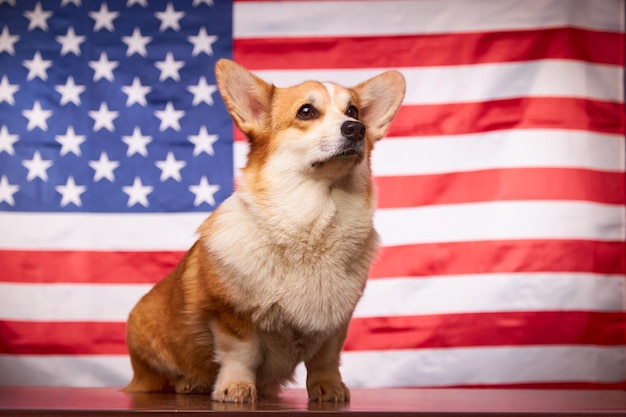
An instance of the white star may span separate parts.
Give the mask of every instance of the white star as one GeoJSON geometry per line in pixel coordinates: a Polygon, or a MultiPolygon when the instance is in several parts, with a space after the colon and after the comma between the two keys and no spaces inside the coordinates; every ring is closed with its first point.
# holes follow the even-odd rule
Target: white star
{"type": "Polygon", "coordinates": [[[135,77],[132,84],[128,86],[123,86],[122,90],[127,96],[126,106],[129,107],[133,104],[137,103],[143,106],[147,105],[146,95],[152,90],[152,87],[146,86],[142,86],[139,77],[135,77]]]}
{"type": "Polygon", "coordinates": [[[81,4],[81,0],[62,0],[61,5],[63,7],[70,3],[71,3],[77,6],[77,7],[81,7],[82,3],[81,4]]]}
{"type": "Polygon", "coordinates": [[[13,147],[14,143],[18,141],[19,137],[15,134],[10,134],[6,125],[3,125],[0,129],[0,153],[4,151],[10,155],[14,155],[14,149],[13,147]]]}
{"type": "Polygon", "coordinates": [[[213,55],[213,51],[212,47],[213,43],[218,40],[218,36],[212,35],[208,35],[205,26],[199,29],[198,35],[194,36],[188,36],[187,40],[194,45],[192,55],[195,56],[203,52],[210,56],[213,55]]]}
{"type": "Polygon", "coordinates": [[[40,105],[39,101],[36,101],[33,106],[32,110],[23,110],[22,115],[28,119],[28,123],[27,128],[28,131],[32,130],[36,127],[39,127],[42,131],[47,131],[47,120],[52,114],[52,110],[43,110],[40,105]]]}
{"type": "Polygon", "coordinates": [[[12,206],[16,205],[13,196],[19,189],[18,185],[10,185],[6,176],[2,176],[0,179],[0,203],[5,202],[12,206]]]}
{"type": "Polygon", "coordinates": [[[47,20],[53,15],[53,12],[43,10],[40,2],[38,2],[35,7],[34,11],[28,11],[24,12],[24,16],[29,20],[28,32],[38,27],[47,32],[48,28],[47,20]]]}
{"type": "Polygon", "coordinates": [[[85,135],[76,135],[73,126],[68,126],[65,135],[56,135],[55,140],[61,144],[60,155],[63,156],[70,152],[74,153],[77,156],[81,156],[80,146],[85,140],[85,135]]]}
{"type": "Polygon", "coordinates": [[[64,105],[70,102],[74,103],[76,106],[81,105],[80,94],[84,92],[86,88],[85,86],[80,86],[75,84],[72,76],[69,76],[67,80],[65,85],[57,85],[55,88],[56,91],[61,94],[60,104],[64,105]]]}
{"type": "Polygon", "coordinates": [[[94,70],[93,81],[97,81],[102,78],[105,78],[109,81],[113,81],[114,77],[113,74],[113,70],[120,64],[116,61],[109,61],[106,52],[101,52],[100,56],[98,61],[89,61],[88,65],[94,70]]]}
{"type": "Polygon", "coordinates": [[[183,12],[176,12],[173,7],[172,3],[168,3],[164,12],[156,12],[155,15],[161,22],[160,26],[159,31],[165,31],[168,27],[175,31],[179,31],[180,27],[179,20],[184,17],[185,13],[183,12]]]}
{"type": "Polygon", "coordinates": [[[52,164],[52,160],[43,160],[39,151],[35,151],[33,158],[34,159],[22,161],[23,166],[28,169],[27,180],[31,181],[36,178],[40,178],[44,181],[48,180],[47,170],[52,164]]]}
{"type": "Polygon", "coordinates": [[[15,54],[14,44],[19,40],[19,35],[11,35],[9,31],[7,26],[5,25],[3,29],[2,34],[0,34],[0,53],[7,51],[11,56],[15,54]]]}
{"type": "Polygon", "coordinates": [[[126,7],[130,7],[134,5],[135,4],[137,4],[143,7],[148,7],[147,0],[127,0],[127,2],[126,7]]]}
{"type": "Polygon", "coordinates": [[[0,83],[0,103],[4,101],[12,105],[16,103],[13,96],[15,92],[19,91],[19,86],[15,85],[9,84],[8,79],[6,75],[4,75],[0,83]]]}
{"type": "Polygon", "coordinates": [[[28,68],[29,72],[27,76],[27,80],[31,80],[36,77],[38,77],[45,81],[47,80],[47,75],[46,71],[52,64],[52,60],[43,60],[41,55],[39,51],[36,51],[32,60],[24,60],[23,65],[28,68]]]}
{"type": "Polygon", "coordinates": [[[111,32],[115,31],[113,21],[115,19],[119,16],[119,12],[110,12],[106,3],[102,3],[100,8],[97,12],[93,11],[88,13],[91,18],[95,20],[93,31],[96,32],[103,28],[111,32]]]}
{"type": "Polygon", "coordinates": [[[193,156],[197,156],[203,152],[205,152],[209,155],[214,156],[214,151],[213,144],[219,139],[218,135],[212,135],[208,134],[207,129],[204,125],[200,129],[198,134],[189,136],[188,140],[194,144],[193,156]]]}
{"type": "Polygon", "coordinates": [[[94,119],[94,125],[93,130],[94,132],[104,128],[112,132],[114,131],[114,127],[113,120],[118,117],[119,113],[118,111],[110,111],[107,106],[106,102],[101,102],[99,110],[95,111],[96,110],[87,112],[91,118],[94,119]]]}
{"type": "Polygon", "coordinates": [[[195,194],[194,206],[198,206],[205,202],[212,206],[215,206],[214,194],[221,189],[220,188],[219,185],[211,185],[208,181],[206,176],[202,176],[198,185],[189,186],[190,191],[195,194]]]}
{"type": "Polygon", "coordinates": [[[147,56],[146,46],[153,38],[149,36],[142,36],[139,28],[135,27],[132,36],[123,36],[122,41],[127,45],[127,49],[126,56],[131,56],[136,53],[144,57],[147,56]]]}
{"type": "Polygon", "coordinates": [[[110,161],[106,152],[101,152],[99,160],[93,160],[88,162],[90,167],[95,170],[93,181],[97,183],[100,179],[105,178],[111,182],[115,182],[115,177],[113,171],[121,164],[117,161],[110,161]]]}
{"type": "Polygon", "coordinates": [[[86,38],[85,36],[79,36],[75,34],[74,28],[70,26],[67,31],[65,36],[60,35],[55,38],[57,42],[61,44],[62,48],[60,52],[61,56],[65,55],[71,52],[72,53],[77,56],[81,56],[80,44],[84,42],[86,38]]]}
{"type": "Polygon", "coordinates": [[[213,93],[217,91],[217,87],[214,85],[208,85],[206,79],[203,75],[199,80],[198,84],[194,86],[189,86],[188,89],[194,96],[193,103],[191,104],[195,106],[201,102],[205,102],[209,105],[213,105],[214,103],[212,96],[213,93]]]}
{"type": "Polygon", "coordinates": [[[122,140],[128,147],[126,156],[128,157],[134,155],[132,154],[138,153],[143,156],[146,157],[148,154],[146,146],[152,141],[152,136],[143,136],[139,127],[135,127],[132,136],[123,136],[122,140]]]}
{"type": "Polygon", "coordinates": [[[77,185],[73,177],[69,176],[67,180],[65,185],[61,185],[55,186],[55,190],[62,195],[61,206],[64,207],[71,203],[72,203],[79,207],[82,205],[81,196],[86,190],[86,186],[77,185]]]}
{"type": "Polygon", "coordinates": [[[213,0],[193,0],[192,6],[195,7],[203,3],[208,5],[209,6],[213,6],[214,4],[213,0]]]}
{"type": "Polygon", "coordinates": [[[171,52],[168,52],[164,61],[156,61],[155,65],[161,72],[159,77],[159,81],[162,81],[168,78],[168,77],[178,81],[180,80],[180,76],[178,71],[184,66],[184,61],[175,61],[171,52]]]}
{"type": "Polygon", "coordinates": [[[165,160],[161,161],[156,161],[155,164],[161,171],[160,181],[163,182],[169,178],[172,178],[180,182],[182,179],[180,172],[180,170],[186,166],[186,162],[181,160],[182,161],[177,161],[174,156],[173,152],[168,152],[165,160]]]}
{"type": "Polygon", "coordinates": [[[2,4],[6,2],[8,4],[13,7],[16,5],[15,0],[0,0],[0,4],[2,4]]]}
{"type": "Polygon", "coordinates": [[[159,110],[155,111],[155,116],[161,120],[159,131],[163,131],[170,127],[176,131],[180,131],[180,124],[179,122],[180,118],[184,117],[185,113],[184,111],[177,111],[173,106],[172,102],[168,102],[164,110],[159,110]]]}
{"type": "Polygon", "coordinates": [[[144,186],[140,178],[136,176],[132,186],[123,186],[122,189],[129,197],[127,205],[128,207],[132,207],[136,204],[140,204],[145,207],[148,207],[148,202],[147,195],[153,191],[153,186],[144,186]]]}

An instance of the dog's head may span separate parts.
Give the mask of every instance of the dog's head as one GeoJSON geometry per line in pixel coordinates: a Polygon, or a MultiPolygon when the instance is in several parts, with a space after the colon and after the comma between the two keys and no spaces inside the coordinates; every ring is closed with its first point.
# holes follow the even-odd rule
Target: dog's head
{"type": "Polygon", "coordinates": [[[288,88],[279,88],[267,83],[233,61],[222,59],[216,65],[217,84],[228,110],[238,127],[249,138],[250,148],[246,170],[271,169],[275,174],[288,175],[301,175],[334,181],[347,175],[358,166],[365,166],[369,170],[370,153],[376,141],[384,137],[404,97],[405,87],[404,77],[397,71],[384,72],[352,88],[347,88],[334,83],[325,83],[310,81],[288,88]]]}

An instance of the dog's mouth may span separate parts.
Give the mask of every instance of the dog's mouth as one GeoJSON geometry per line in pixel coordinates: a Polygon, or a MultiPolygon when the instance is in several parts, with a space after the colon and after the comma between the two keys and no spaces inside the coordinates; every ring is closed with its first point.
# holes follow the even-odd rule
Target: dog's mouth
{"type": "Polygon", "coordinates": [[[355,160],[355,164],[357,164],[363,159],[364,155],[364,149],[356,147],[352,147],[350,148],[341,150],[341,151],[331,155],[323,160],[315,161],[311,163],[311,168],[319,168],[328,162],[344,160],[353,159],[355,160]]]}

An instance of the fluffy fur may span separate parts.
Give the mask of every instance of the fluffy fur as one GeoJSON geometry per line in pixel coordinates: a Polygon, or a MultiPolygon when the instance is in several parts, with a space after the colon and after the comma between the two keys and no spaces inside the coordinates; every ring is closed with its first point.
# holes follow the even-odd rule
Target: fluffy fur
{"type": "Polygon", "coordinates": [[[372,220],[375,207],[369,157],[375,142],[384,136],[404,97],[405,83],[400,72],[387,71],[353,88],[311,81],[289,88],[278,88],[265,82],[230,60],[220,60],[216,66],[217,85],[233,120],[249,139],[251,149],[237,189],[199,228],[199,238],[174,270],[139,301],[128,317],[127,340],[135,376],[125,390],[134,392],[173,391],[180,393],[210,392],[215,401],[252,402],[259,395],[275,395],[292,377],[296,365],[304,360],[307,370],[307,389],[311,401],[347,401],[350,394],[339,373],[340,353],[352,313],[361,296],[378,241],[372,220]]]}

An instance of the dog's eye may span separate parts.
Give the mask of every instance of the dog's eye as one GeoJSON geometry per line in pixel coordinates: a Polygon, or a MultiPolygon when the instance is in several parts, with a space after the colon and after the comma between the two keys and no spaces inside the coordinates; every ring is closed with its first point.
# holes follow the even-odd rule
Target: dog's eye
{"type": "Polygon", "coordinates": [[[358,119],[358,110],[354,105],[350,105],[352,106],[349,106],[346,112],[346,115],[349,117],[356,119],[358,119]]]}
{"type": "Polygon", "coordinates": [[[314,119],[318,117],[318,113],[316,109],[310,104],[303,104],[299,109],[297,113],[297,117],[302,120],[309,120],[314,119]]]}

